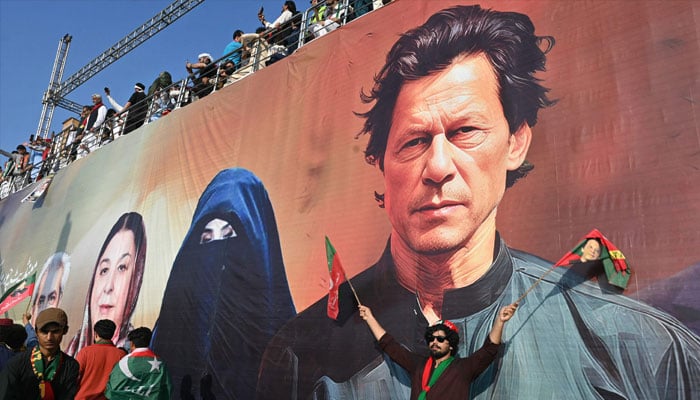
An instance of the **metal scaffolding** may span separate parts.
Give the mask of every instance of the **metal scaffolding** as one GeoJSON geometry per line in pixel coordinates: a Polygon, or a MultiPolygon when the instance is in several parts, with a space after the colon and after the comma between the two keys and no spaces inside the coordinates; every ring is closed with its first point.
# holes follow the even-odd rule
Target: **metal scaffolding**
{"type": "Polygon", "coordinates": [[[83,106],[64,97],[111,64],[159,32],[203,2],[205,0],[176,0],[149,20],[131,32],[65,80],[61,83],[62,77],[71,40],[71,36],[67,34],[60,41],[53,68],[49,86],[42,99],[43,107],[36,136],[47,138],[54,111],[57,106],[79,114],[83,106]]]}

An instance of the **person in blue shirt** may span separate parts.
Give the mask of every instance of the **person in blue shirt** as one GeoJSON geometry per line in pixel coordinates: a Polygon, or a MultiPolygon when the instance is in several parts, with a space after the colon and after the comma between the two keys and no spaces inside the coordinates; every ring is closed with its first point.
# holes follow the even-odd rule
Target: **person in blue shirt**
{"type": "Polygon", "coordinates": [[[236,68],[239,68],[241,63],[241,53],[243,45],[241,39],[243,35],[243,31],[237,29],[233,34],[233,41],[228,44],[225,48],[223,52],[222,57],[226,57],[224,61],[229,60],[235,64],[236,68]]]}

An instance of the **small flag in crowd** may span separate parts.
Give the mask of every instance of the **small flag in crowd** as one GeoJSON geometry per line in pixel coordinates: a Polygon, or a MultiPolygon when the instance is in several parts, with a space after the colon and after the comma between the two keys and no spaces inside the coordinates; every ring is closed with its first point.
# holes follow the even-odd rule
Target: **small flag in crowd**
{"type": "Polygon", "coordinates": [[[327,235],[325,238],[326,251],[328,268],[330,276],[329,285],[329,292],[327,309],[327,313],[330,318],[337,320],[339,313],[339,286],[346,280],[344,271],[338,256],[327,235]]]}
{"type": "Polygon", "coordinates": [[[35,282],[35,274],[32,274],[17,283],[4,293],[0,301],[0,315],[8,311],[24,299],[32,295],[34,290],[35,282]]]}
{"type": "Polygon", "coordinates": [[[584,252],[584,248],[589,240],[595,240],[600,246],[600,252],[599,259],[602,263],[609,283],[622,289],[626,288],[631,274],[631,271],[622,252],[599,231],[595,228],[583,237],[583,239],[554,266],[560,266],[567,265],[580,260],[584,252]]]}
{"type": "Polygon", "coordinates": [[[137,349],[121,359],[113,368],[107,384],[105,394],[112,399],[130,399],[139,398],[144,399],[148,398],[159,399],[168,398],[167,394],[171,391],[172,386],[166,365],[149,349],[137,349]]]}

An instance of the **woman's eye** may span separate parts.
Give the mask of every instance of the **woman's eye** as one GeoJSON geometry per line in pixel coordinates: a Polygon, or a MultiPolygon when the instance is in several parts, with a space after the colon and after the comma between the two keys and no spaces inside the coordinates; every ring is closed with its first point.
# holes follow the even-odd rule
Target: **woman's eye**
{"type": "Polygon", "coordinates": [[[200,244],[203,244],[211,242],[213,238],[213,233],[210,231],[206,231],[201,235],[200,240],[200,244]]]}
{"type": "Polygon", "coordinates": [[[232,237],[236,237],[237,235],[234,229],[229,225],[222,230],[222,235],[224,239],[230,238],[232,237]]]}

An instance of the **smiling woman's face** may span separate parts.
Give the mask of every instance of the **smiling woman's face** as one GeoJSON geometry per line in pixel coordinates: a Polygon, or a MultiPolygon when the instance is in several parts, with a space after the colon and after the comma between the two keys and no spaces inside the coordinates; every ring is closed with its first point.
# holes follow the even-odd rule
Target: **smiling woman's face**
{"type": "Polygon", "coordinates": [[[109,243],[97,264],[91,296],[91,325],[102,319],[112,320],[118,328],[113,339],[114,341],[119,335],[119,328],[122,324],[129,290],[129,285],[135,269],[136,251],[133,231],[123,230],[117,233],[109,243]]]}

